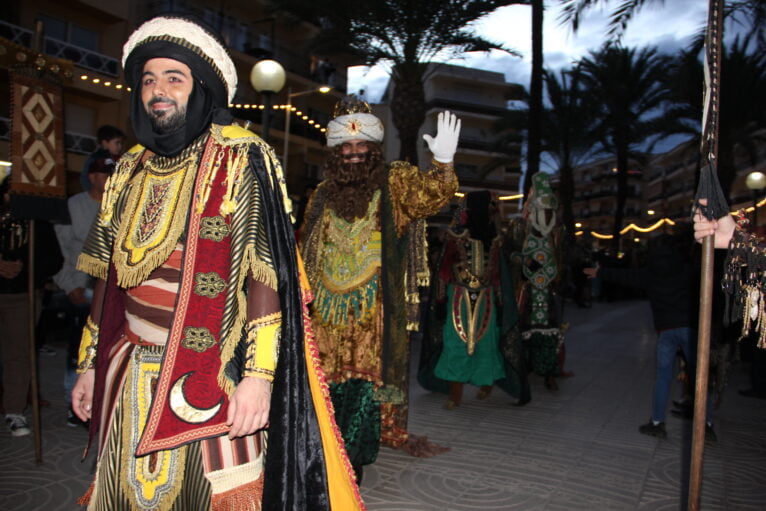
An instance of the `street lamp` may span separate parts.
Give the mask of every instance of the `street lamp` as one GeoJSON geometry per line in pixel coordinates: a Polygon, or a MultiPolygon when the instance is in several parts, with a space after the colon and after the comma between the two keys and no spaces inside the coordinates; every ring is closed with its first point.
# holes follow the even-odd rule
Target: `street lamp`
{"type": "Polygon", "coordinates": [[[267,59],[257,62],[253,67],[250,74],[250,82],[254,89],[262,95],[264,106],[264,112],[262,118],[262,136],[264,140],[268,140],[269,126],[273,95],[279,92],[285,84],[285,71],[281,64],[274,60],[267,59]]]}
{"type": "Polygon", "coordinates": [[[758,222],[757,200],[759,195],[766,186],[766,176],[763,172],[755,171],[747,175],[745,184],[747,188],[751,190],[753,197],[753,226],[757,228],[758,222]]]}
{"type": "Polygon", "coordinates": [[[293,93],[290,85],[288,86],[287,97],[287,102],[285,110],[285,123],[283,151],[282,167],[286,173],[288,170],[287,164],[288,162],[288,151],[290,132],[290,125],[292,109],[292,98],[317,92],[325,94],[331,91],[332,87],[325,85],[323,85],[317,88],[293,93]]]}

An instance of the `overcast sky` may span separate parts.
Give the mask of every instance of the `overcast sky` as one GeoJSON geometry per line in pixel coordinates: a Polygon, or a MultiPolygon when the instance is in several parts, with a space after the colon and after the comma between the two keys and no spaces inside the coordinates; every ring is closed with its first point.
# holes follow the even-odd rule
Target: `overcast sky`
{"type": "MultiPolygon", "coordinates": [[[[502,52],[480,53],[471,53],[460,59],[447,60],[452,64],[503,72],[507,80],[528,86],[531,62],[531,49],[530,6],[509,6],[498,10],[476,23],[478,33],[486,38],[500,43],[521,53],[522,57],[514,57],[502,52]]],[[[703,0],[666,0],[663,5],[659,2],[644,8],[632,22],[623,40],[625,46],[639,46],[654,45],[664,52],[671,53],[688,45],[691,39],[706,22],[707,2],[703,0]]],[[[604,41],[608,19],[608,11],[595,9],[588,12],[577,34],[573,34],[568,26],[562,26],[558,18],[560,10],[558,0],[545,0],[550,7],[545,11],[544,38],[544,64],[547,69],[558,69],[567,67],[591,50],[597,50],[604,41]]],[[[366,91],[365,98],[370,102],[378,102],[388,80],[388,70],[381,66],[369,68],[359,66],[349,69],[349,92],[357,93],[361,88],[366,91]]]]}

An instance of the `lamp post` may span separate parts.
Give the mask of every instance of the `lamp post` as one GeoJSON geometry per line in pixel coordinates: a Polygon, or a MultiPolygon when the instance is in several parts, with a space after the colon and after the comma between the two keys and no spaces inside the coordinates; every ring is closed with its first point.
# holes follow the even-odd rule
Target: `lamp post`
{"type": "Polygon", "coordinates": [[[753,227],[757,227],[758,223],[758,217],[757,202],[759,194],[766,188],[766,175],[759,171],[754,171],[747,175],[745,184],[747,188],[751,190],[753,198],[753,227]]]}
{"type": "Polygon", "coordinates": [[[282,166],[285,172],[287,172],[288,157],[289,153],[288,150],[290,134],[290,126],[292,107],[292,98],[317,92],[325,94],[331,91],[332,87],[325,85],[323,85],[317,88],[293,93],[291,87],[288,85],[287,98],[287,102],[285,112],[285,123],[284,136],[283,151],[282,166]]]}
{"type": "Polygon", "coordinates": [[[262,136],[264,140],[267,140],[269,132],[269,126],[273,95],[279,92],[285,84],[285,71],[281,64],[274,60],[267,59],[260,61],[253,66],[250,75],[250,82],[254,89],[261,94],[264,104],[264,112],[262,118],[262,136]]]}

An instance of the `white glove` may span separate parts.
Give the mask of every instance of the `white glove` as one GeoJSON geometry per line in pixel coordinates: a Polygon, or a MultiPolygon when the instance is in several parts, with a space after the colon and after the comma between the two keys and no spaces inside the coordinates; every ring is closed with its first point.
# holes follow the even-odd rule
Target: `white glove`
{"type": "Polygon", "coordinates": [[[461,125],[461,121],[453,114],[447,111],[438,114],[437,129],[437,133],[435,138],[427,134],[422,135],[432,153],[435,160],[442,163],[452,163],[457,147],[461,125]]]}

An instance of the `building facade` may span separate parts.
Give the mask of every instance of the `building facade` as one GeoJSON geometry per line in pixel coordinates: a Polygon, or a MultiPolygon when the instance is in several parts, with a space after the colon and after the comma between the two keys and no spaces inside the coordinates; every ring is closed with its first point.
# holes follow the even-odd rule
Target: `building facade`
{"type": "Polygon", "coordinates": [[[0,12],[0,93],[5,100],[0,102],[0,160],[9,161],[10,105],[9,70],[19,63],[15,60],[19,47],[28,50],[34,45],[37,27],[41,27],[41,55],[72,61],[74,73],[63,81],[64,123],[68,194],[79,192],[78,177],[86,158],[96,147],[95,132],[100,125],[109,124],[119,127],[128,135],[128,148],[135,140],[129,126],[129,89],[123,78],[120,60],[123,45],[132,31],[144,20],[159,14],[190,14],[205,22],[222,36],[229,47],[239,75],[239,86],[231,108],[235,116],[254,131],[261,132],[264,100],[250,85],[250,71],[255,63],[264,58],[272,58],[281,63],[286,72],[286,86],[272,98],[269,140],[281,159],[288,155],[287,172],[288,188],[293,195],[301,196],[306,186],[317,179],[318,169],[328,153],[324,141],[324,131],[334,103],[345,94],[347,66],[355,63],[344,55],[315,55],[309,47],[320,27],[269,13],[263,0],[236,0],[213,4],[199,0],[157,0],[146,2],[135,0],[33,0],[8,2],[0,12]],[[321,85],[330,85],[333,89],[327,94],[315,93],[321,85]],[[288,136],[285,130],[288,114],[287,104],[291,104],[288,136]]]}

